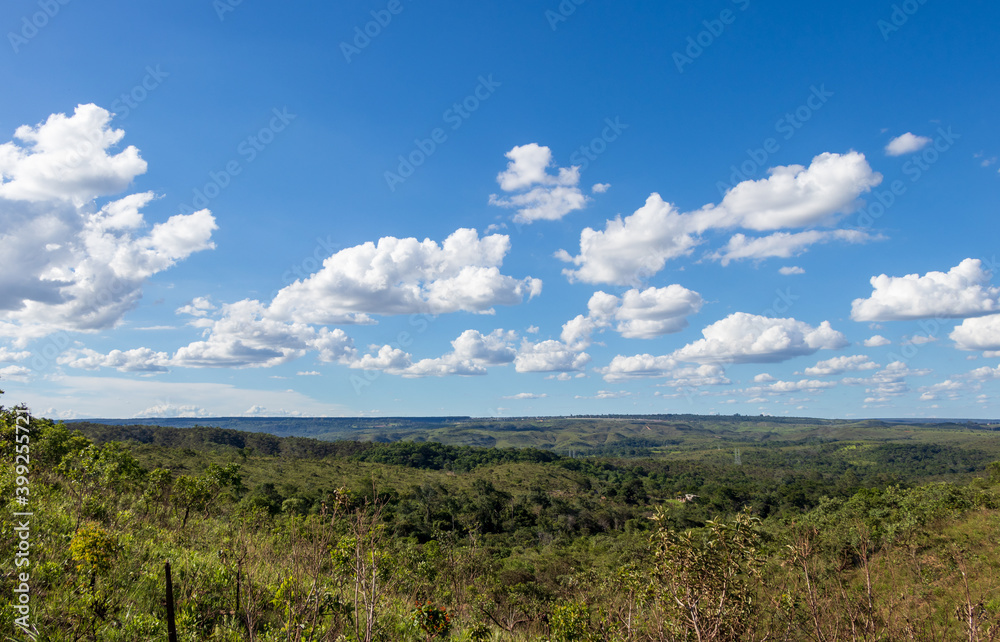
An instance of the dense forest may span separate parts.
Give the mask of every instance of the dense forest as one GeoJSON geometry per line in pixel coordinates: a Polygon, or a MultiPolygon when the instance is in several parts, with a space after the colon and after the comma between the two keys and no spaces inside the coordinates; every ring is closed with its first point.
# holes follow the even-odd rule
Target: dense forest
{"type": "Polygon", "coordinates": [[[507,640],[591,641],[738,640],[1000,640],[1000,455],[1000,436],[988,426],[899,426],[729,418],[713,423],[694,417],[563,419],[490,422],[445,418],[420,435],[452,437],[452,442],[376,439],[327,441],[197,425],[181,428],[144,425],[60,424],[28,416],[24,408],[0,408],[4,468],[2,472],[4,576],[0,629],[9,639],[126,641],[167,639],[164,563],[170,562],[180,640],[330,641],[507,640]],[[460,445],[474,438],[504,445],[513,433],[523,448],[460,445]],[[22,573],[27,576],[29,619],[24,619],[22,573]]]}

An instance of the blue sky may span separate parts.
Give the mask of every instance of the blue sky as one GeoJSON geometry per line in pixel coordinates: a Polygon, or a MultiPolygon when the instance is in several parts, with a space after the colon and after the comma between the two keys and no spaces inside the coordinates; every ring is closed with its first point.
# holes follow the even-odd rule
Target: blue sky
{"type": "Polygon", "coordinates": [[[786,2],[634,3],[629,6],[589,0],[432,4],[402,0],[342,4],[185,1],[148,6],[53,0],[11,0],[0,11],[5,43],[0,48],[0,226],[0,381],[8,404],[24,401],[38,414],[59,417],[298,415],[505,415],[690,412],[855,417],[1000,417],[1000,278],[995,278],[1000,198],[996,4],[983,2],[847,2],[826,6],[786,2]]]}

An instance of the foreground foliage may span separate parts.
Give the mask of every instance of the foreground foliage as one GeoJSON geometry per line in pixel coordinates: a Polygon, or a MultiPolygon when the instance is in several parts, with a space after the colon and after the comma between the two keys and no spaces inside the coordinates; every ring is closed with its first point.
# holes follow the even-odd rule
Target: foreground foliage
{"type": "MultiPolygon", "coordinates": [[[[166,640],[163,563],[171,561],[180,640],[286,641],[548,640],[552,641],[779,640],[1000,640],[999,463],[978,470],[982,480],[914,484],[840,468],[824,470],[822,456],[803,470],[781,472],[776,468],[650,460],[572,459],[537,450],[512,451],[421,445],[325,445],[256,436],[226,444],[189,442],[176,446],[96,440],[44,420],[31,420],[32,618],[40,640],[166,640]],[[272,452],[249,451],[246,443],[271,444],[272,452]]],[[[0,476],[4,550],[14,551],[15,469],[5,465],[0,476]]],[[[14,633],[13,569],[5,564],[0,631],[14,633]]],[[[12,463],[16,446],[14,411],[0,409],[3,457],[12,463]]],[[[919,462],[937,475],[935,462],[919,462]]]]}

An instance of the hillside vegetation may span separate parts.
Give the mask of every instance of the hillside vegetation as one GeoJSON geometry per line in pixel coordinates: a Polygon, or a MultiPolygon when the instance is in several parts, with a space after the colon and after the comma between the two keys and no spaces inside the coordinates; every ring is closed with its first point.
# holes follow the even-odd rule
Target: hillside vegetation
{"type": "Polygon", "coordinates": [[[985,426],[881,424],[764,418],[560,418],[487,422],[450,418],[375,429],[350,440],[326,441],[210,427],[63,425],[32,418],[28,442],[19,439],[15,409],[1,409],[4,460],[14,462],[18,447],[30,446],[30,470],[3,467],[3,550],[18,548],[16,488],[30,482],[31,548],[28,568],[4,567],[2,631],[15,633],[17,572],[30,571],[31,619],[40,640],[166,640],[164,562],[171,563],[180,640],[548,640],[552,641],[777,640],[1000,640],[1000,473],[998,433],[985,426]]]}

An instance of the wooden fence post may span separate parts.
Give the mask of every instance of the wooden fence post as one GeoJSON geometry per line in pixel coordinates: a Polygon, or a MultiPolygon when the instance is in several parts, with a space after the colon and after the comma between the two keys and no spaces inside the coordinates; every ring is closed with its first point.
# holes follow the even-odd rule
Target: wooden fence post
{"type": "Polygon", "coordinates": [[[167,616],[168,638],[169,642],[177,642],[177,636],[174,613],[174,602],[170,566],[169,560],[165,563],[166,585],[166,604],[167,616]]]}

